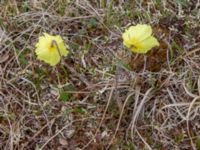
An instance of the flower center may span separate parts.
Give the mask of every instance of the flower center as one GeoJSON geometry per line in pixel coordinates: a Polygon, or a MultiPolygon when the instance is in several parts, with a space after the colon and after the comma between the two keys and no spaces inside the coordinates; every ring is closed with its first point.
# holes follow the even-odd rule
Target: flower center
{"type": "Polygon", "coordinates": [[[55,43],[57,42],[55,40],[51,40],[51,44],[50,42],[49,46],[50,44],[49,49],[50,52],[54,52],[57,51],[57,48],[55,43]]]}
{"type": "Polygon", "coordinates": [[[140,41],[138,39],[134,38],[133,37],[132,42],[131,48],[136,48],[137,49],[141,47],[140,41]]]}
{"type": "Polygon", "coordinates": [[[56,51],[56,47],[54,46],[50,46],[49,49],[50,52],[55,52],[56,51]]]}

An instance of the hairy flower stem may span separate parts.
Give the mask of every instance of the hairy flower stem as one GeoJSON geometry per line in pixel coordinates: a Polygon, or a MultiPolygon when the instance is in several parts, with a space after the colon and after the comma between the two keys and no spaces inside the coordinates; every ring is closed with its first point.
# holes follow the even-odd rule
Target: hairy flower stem
{"type": "Polygon", "coordinates": [[[60,49],[57,42],[58,41],[52,40],[51,45],[51,47],[55,47],[53,46],[55,45],[58,52],[60,56],[61,60],[62,60],[60,49]]]}
{"type": "MultiPolygon", "coordinates": [[[[62,63],[70,70],[70,72],[76,75],[85,85],[90,86],[91,85],[87,79],[85,79],[87,78],[83,76],[76,72],[75,69],[74,69],[67,64],[66,63],[62,63]]],[[[60,56],[62,62],[62,59],[60,49],[58,45],[57,41],[53,40],[52,39],[51,46],[52,47],[55,45],[58,52],[60,56]]]]}

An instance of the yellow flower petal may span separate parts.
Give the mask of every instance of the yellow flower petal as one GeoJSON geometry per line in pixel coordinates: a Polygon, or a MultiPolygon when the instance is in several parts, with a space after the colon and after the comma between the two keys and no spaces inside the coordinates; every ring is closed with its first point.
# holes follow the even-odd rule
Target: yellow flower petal
{"type": "Polygon", "coordinates": [[[130,40],[129,35],[126,31],[122,36],[124,45],[128,47],[129,48],[130,48],[132,44],[130,40]]]}
{"type": "Polygon", "coordinates": [[[39,40],[37,44],[36,45],[36,49],[35,51],[38,59],[43,61],[53,66],[59,63],[61,58],[61,56],[67,56],[68,52],[68,50],[67,50],[63,40],[62,39],[59,35],[55,36],[52,36],[46,33],[44,33],[43,36],[39,37],[39,40]]]}
{"type": "Polygon", "coordinates": [[[159,43],[155,37],[151,36],[150,37],[146,39],[141,42],[141,47],[140,48],[142,53],[145,53],[152,48],[156,46],[159,46],[159,43]]]}
{"type": "Polygon", "coordinates": [[[61,37],[57,35],[56,37],[55,37],[60,49],[60,52],[62,56],[67,56],[68,52],[67,50],[66,52],[66,47],[64,43],[64,42],[61,37]]]}
{"type": "Polygon", "coordinates": [[[130,27],[128,33],[131,41],[133,39],[138,39],[138,41],[141,41],[145,39],[150,36],[151,36],[152,32],[151,26],[139,24],[135,26],[132,26],[130,27]]]}
{"type": "Polygon", "coordinates": [[[129,27],[123,34],[122,36],[123,40],[123,44],[127,47],[131,49],[131,51],[138,53],[146,53],[152,48],[159,45],[158,41],[152,35],[151,36],[152,32],[151,26],[147,25],[137,24],[139,25],[129,27]]]}

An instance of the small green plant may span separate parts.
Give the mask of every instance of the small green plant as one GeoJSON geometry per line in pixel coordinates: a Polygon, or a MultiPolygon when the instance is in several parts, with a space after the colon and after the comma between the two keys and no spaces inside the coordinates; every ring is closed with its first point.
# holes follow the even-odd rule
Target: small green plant
{"type": "Polygon", "coordinates": [[[70,97],[70,96],[67,92],[63,91],[60,91],[59,101],[60,100],[65,102],[69,101],[70,97]]]}
{"type": "Polygon", "coordinates": [[[200,150],[200,138],[197,138],[196,143],[196,149],[199,150],[200,150]]]}

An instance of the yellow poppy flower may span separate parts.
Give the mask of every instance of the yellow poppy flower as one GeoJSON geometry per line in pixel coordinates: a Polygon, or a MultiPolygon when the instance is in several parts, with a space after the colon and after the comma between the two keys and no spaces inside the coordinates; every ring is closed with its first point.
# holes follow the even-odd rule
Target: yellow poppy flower
{"type": "Polygon", "coordinates": [[[123,43],[126,47],[130,48],[131,51],[137,53],[146,53],[152,48],[156,46],[159,46],[159,43],[156,38],[152,36],[152,30],[151,26],[143,24],[139,24],[135,26],[131,26],[123,33],[122,37],[123,39],[123,43]]]}
{"type": "Polygon", "coordinates": [[[55,66],[56,64],[60,62],[61,56],[67,56],[69,52],[67,50],[63,40],[62,39],[59,35],[55,36],[50,35],[46,33],[44,33],[43,36],[40,36],[39,39],[38,43],[36,45],[36,49],[35,51],[38,59],[43,61],[51,65],[51,66],[55,66]]]}

